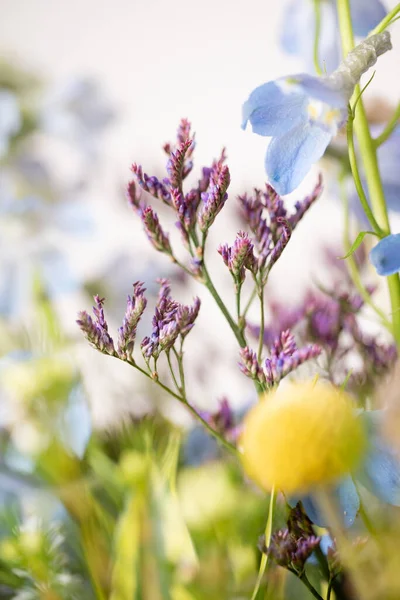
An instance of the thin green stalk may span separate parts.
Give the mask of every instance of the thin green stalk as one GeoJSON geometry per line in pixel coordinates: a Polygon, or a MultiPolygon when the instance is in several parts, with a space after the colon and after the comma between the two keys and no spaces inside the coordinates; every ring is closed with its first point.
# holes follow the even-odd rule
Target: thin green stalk
{"type": "Polygon", "coordinates": [[[256,286],[255,286],[252,292],[244,309],[242,316],[243,320],[246,317],[247,313],[251,306],[257,294],[257,290],[256,286]]]}
{"type": "Polygon", "coordinates": [[[203,264],[203,271],[205,280],[205,284],[207,288],[213,297],[216,303],[220,309],[228,323],[238,342],[241,348],[245,348],[247,344],[244,336],[230,314],[224,303],[218,293],[212,281],[205,264],[203,264]]]}
{"type": "MultiPolygon", "coordinates": [[[[359,144],[360,153],[362,160],[373,212],[377,223],[385,236],[390,235],[390,227],[384,192],[377,159],[375,143],[371,136],[362,98],[360,98],[357,108],[357,113],[354,120],[354,128],[359,144]]],[[[349,0],[337,0],[337,5],[340,31],[342,42],[343,55],[347,55],[354,47],[354,39],[349,0]]],[[[400,283],[399,274],[387,277],[392,313],[393,332],[398,348],[400,348],[400,283]]],[[[400,4],[392,13],[392,19],[400,10],[400,4]]],[[[355,93],[357,97],[360,93],[360,86],[356,86],[355,93]]]]}
{"type": "Polygon", "coordinates": [[[241,293],[242,285],[240,284],[241,285],[236,284],[236,304],[237,320],[238,324],[240,324],[241,318],[241,293]]]}
{"type": "MultiPolygon", "coordinates": [[[[268,515],[265,532],[265,544],[267,548],[270,544],[271,537],[272,533],[272,527],[273,521],[274,511],[276,500],[276,493],[274,487],[271,492],[269,508],[268,515]]],[[[268,554],[263,554],[260,563],[259,571],[254,590],[252,595],[251,600],[255,600],[257,596],[262,580],[265,571],[268,563],[268,554]]]]}
{"type": "Polygon", "coordinates": [[[400,12],[400,3],[398,3],[370,33],[369,35],[372,35],[380,33],[384,31],[392,22],[395,18],[400,12]]]}
{"type": "Polygon", "coordinates": [[[400,101],[391,118],[388,122],[381,134],[376,138],[374,140],[374,144],[376,148],[377,148],[387,140],[391,135],[396,127],[399,123],[400,115],[400,101]]]}
{"type": "Polygon", "coordinates": [[[175,386],[178,392],[181,393],[181,387],[180,387],[176,378],[175,373],[173,368],[169,351],[166,352],[167,360],[168,364],[171,375],[172,378],[175,386]]]}
{"type": "Polygon", "coordinates": [[[321,13],[320,0],[314,0],[315,24],[315,30],[313,51],[313,55],[314,67],[318,76],[322,75],[322,71],[319,60],[319,44],[321,32],[321,13]]]}
{"type": "Polygon", "coordinates": [[[354,118],[351,110],[349,110],[349,114],[347,126],[347,140],[350,165],[356,189],[363,208],[365,213],[375,232],[381,237],[384,235],[377,222],[372,212],[363,187],[358,167],[354,142],[353,129],[354,118]]]}
{"type": "Polygon", "coordinates": [[[264,342],[265,318],[264,295],[264,287],[261,285],[259,292],[260,308],[260,327],[258,347],[258,362],[261,362],[264,342]]]}
{"type": "MultiPolygon", "coordinates": [[[[346,260],[347,265],[350,277],[354,285],[364,302],[373,309],[385,327],[393,334],[393,327],[383,311],[375,305],[368,291],[363,285],[354,256],[350,255],[346,260]]],[[[349,233],[350,225],[350,220],[348,200],[344,184],[344,176],[342,173],[339,178],[341,195],[342,197],[344,213],[344,224],[343,239],[344,249],[347,254],[350,247],[350,237],[349,233]]]]}
{"type": "Polygon", "coordinates": [[[157,379],[153,379],[149,373],[139,367],[136,363],[129,361],[124,361],[126,362],[138,370],[169,394],[183,404],[207,430],[220,443],[237,457],[238,452],[235,446],[226,440],[224,438],[221,434],[212,428],[211,426],[197,411],[187,400],[185,396],[180,395],[176,393],[170,388],[157,379]]]}
{"type": "Polygon", "coordinates": [[[317,600],[324,600],[320,594],[317,591],[308,579],[306,574],[304,571],[299,578],[317,600]]]}

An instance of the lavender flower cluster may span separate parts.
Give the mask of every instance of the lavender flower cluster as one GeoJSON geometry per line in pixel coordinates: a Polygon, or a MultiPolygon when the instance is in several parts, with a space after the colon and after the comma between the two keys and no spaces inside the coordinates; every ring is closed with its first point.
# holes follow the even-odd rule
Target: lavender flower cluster
{"type": "MultiPolygon", "coordinates": [[[[120,359],[131,364],[136,364],[133,356],[138,325],[147,305],[147,301],[144,295],[145,289],[142,282],[136,282],[133,286],[133,295],[128,297],[126,310],[122,325],[118,330],[118,338],[116,346],[110,335],[107,322],[105,318],[103,306],[105,300],[95,296],[95,304],[93,308],[94,320],[85,310],[79,313],[77,322],[85,337],[92,346],[101,352],[120,359]]],[[[193,326],[200,310],[200,300],[195,297],[193,306],[188,306],[171,299],[169,282],[165,279],[159,280],[160,290],[152,322],[153,328],[151,335],[144,338],[140,344],[143,356],[148,364],[151,357],[156,361],[162,352],[168,352],[179,338],[183,341],[193,326]]]]}

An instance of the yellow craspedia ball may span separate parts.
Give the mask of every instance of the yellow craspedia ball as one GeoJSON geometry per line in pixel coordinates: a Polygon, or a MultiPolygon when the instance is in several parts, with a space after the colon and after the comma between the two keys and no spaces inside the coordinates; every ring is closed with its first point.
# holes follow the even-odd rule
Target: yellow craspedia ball
{"type": "Polygon", "coordinates": [[[366,446],[366,439],[362,424],[354,413],[350,397],[342,391],[325,382],[313,382],[307,381],[290,384],[281,389],[265,394],[257,405],[251,409],[244,421],[244,428],[241,440],[242,458],[247,474],[266,490],[271,490],[273,486],[287,493],[304,492],[318,484],[327,483],[352,470],[359,461],[366,446]]]}

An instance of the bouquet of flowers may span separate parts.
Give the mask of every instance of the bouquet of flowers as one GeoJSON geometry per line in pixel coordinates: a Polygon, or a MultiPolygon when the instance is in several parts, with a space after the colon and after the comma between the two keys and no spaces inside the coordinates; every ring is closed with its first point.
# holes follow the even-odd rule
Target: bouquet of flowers
{"type": "MultiPolygon", "coordinates": [[[[284,23],[282,43],[287,51],[301,55],[312,72],[285,76],[258,86],[243,104],[243,127],[270,139],[265,159],[266,186],[245,191],[235,199],[229,196],[231,177],[224,151],[194,176],[195,137],[188,119],[181,120],[175,141],[163,146],[167,159],[165,176],[149,175],[135,162],[126,195],[134,216],[140,220],[150,244],[214,300],[237,348],[237,367],[253,387],[252,402],[239,412],[224,396],[215,411],[202,409],[197,403],[187,365],[187,341],[196,337],[196,322],[203,308],[199,296],[189,304],[177,300],[169,280],[160,276],[158,294],[150,321],[145,282],[135,280],[120,327],[114,333],[107,319],[107,301],[96,294],[92,313],[82,310],[76,321],[88,343],[108,360],[123,361],[145,382],[156,407],[143,417],[128,417],[118,428],[92,432],[80,453],[54,428],[36,450],[29,475],[22,478],[35,497],[48,502],[46,516],[38,509],[5,518],[0,546],[0,581],[4,598],[129,600],[274,599],[367,600],[399,598],[400,463],[397,355],[400,347],[400,234],[392,233],[389,212],[398,210],[400,186],[399,105],[383,124],[371,123],[364,101],[373,85],[371,69],[392,46],[390,28],[400,16],[400,4],[387,14],[379,0],[292,1],[284,23]],[[341,258],[326,253],[331,285],[311,285],[296,305],[273,301],[268,291],[270,274],[322,193],[325,179],[319,175],[311,192],[290,207],[284,196],[297,190],[311,169],[323,156],[336,163],[335,189],[344,205],[344,247],[341,258]],[[241,229],[213,248],[212,228],[235,202],[241,229]],[[214,258],[219,260],[231,277],[231,299],[225,300],[209,265],[214,258]],[[188,413],[195,425],[190,429],[180,426],[163,406],[172,399],[188,413]],[[175,243],[158,215],[170,212],[181,239],[175,243]],[[391,308],[380,305],[377,288],[386,281],[391,308]],[[375,320],[372,334],[366,323],[366,316],[375,320]],[[371,78],[361,87],[360,80],[364,74],[371,78]]],[[[22,387],[33,404],[74,388],[73,377],[45,365],[39,382],[36,374],[22,387]]]]}

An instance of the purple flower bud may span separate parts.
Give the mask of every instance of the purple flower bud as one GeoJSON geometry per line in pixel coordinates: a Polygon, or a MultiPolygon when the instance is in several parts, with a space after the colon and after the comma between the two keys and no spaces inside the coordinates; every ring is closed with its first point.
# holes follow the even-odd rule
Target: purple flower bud
{"type": "Polygon", "coordinates": [[[171,188],[181,189],[183,180],[192,169],[193,163],[191,162],[184,162],[192,144],[192,139],[187,139],[181,142],[175,152],[171,152],[170,158],[167,164],[167,170],[169,177],[169,181],[171,188]]]}
{"type": "Polygon", "coordinates": [[[100,299],[97,295],[94,298],[96,304],[93,308],[93,311],[95,318],[94,322],[85,310],[78,313],[78,320],[76,321],[89,343],[98,350],[103,353],[111,355],[115,355],[114,343],[108,332],[108,325],[105,319],[103,307],[104,299],[100,299]]]}
{"type": "Polygon", "coordinates": [[[294,230],[294,229],[314,202],[318,199],[321,194],[323,190],[322,177],[323,176],[319,175],[317,183],[312,193],[308,196],[301,202],[297,202],[295,206],[296,212],[292,215],[288,219],[291,229],[294,230]]]}
{"type": "Polygon", "coordinates": [[[127,189],[127,193],[126,193],[128,201],[132,208],[136,210],[143,208],[143,207],[140,201],[140,193],[137,191],[135,182],[133,180],[128,183],[127,189]]]}
{"type": "Polygon", "coordinates": [[[282,217],[277,217],[276,221],[281,227],[281,233],[280,237],[278,241],[271,252],[268,265],[268,270],[270,270],[280,257],[283,251],[287,245],[290,239],[292,231],[287,221],[282,217]]]}
{"type": "Polygon", "coordinates": [[[240,350],[241,362],[238,363],[239,367],[243,374],[252,379],[260,382],[261,383],[265,383],[265,375],[258,362],[256,352],[249,348],[250,347],[246,347],[240,350]]]}
{"type": "Polygon", "coordinates": [[[245,232],[239,231],[232,247],[230,247],[226,244],[219,246],[218,251],[221,255],[225,263],[228,267],[233,277],[237,284],[242,284],[245,278],[245,269],[247,268],[255,274],[257,271],[257,261],[254,255],[253,249],[253,245],[247,234],[245,232]]]}
{"type": "Polygon", "coordinates": [[[212,174],[213,184],[208,192],[201,193],[201,198],[203,202],[198,217],[198,222],[202,232],[206,232],[213,223],[216,217],[223,207],[228,197],[226,193],[230,183],[230,176],[228,167],[222,166],[217,175],[217,173],[212,174]]]}
{"type": "Polygon", "coordinates": [[[151,207],[146,207],[140,214],[144,227],[146,233],[148,238],[152,244],[158,251],[166,253],[172,256],[172,249],[170,244],[168,235],[163,231],[157,215],[151,207]]]}
{"type": "Polygon", "coordinates": [[[196,320],[199,313],[201,302],[199,298],[195,296],[193,306],[179,305],[177,310],[176,317],[177,325],[178,323],[179,332],[183,339],[187,335],[194,325],[194,321],[196,320]]]}
{"type": "Polygon", "coordinates": [[[142,167],[134,163],[131,168],[131,169],[135,176],[137,182],[142,189],[161,201],[170,206],[171,204],[171,195],[164,183],[160,182],[155,176],[150,177],[145,173],[143,173],[142,167]]]}
{"type": "Polygon", "coordinates": [[[119,329],[119,336],[117,346],[117,355],[123,360],[132,360],[132,356],[136,337],[136,333],[138,324],[147,304],[147,300],[144,296],[144,292],[143,283],[137,281],[134,285],[134,292],[132,297],[128,296],[128,299],[126,311],[122,326],[119,329]]]}

